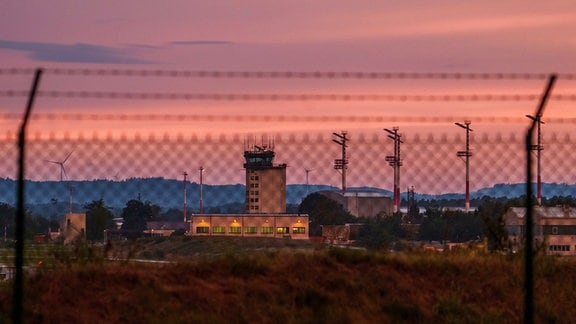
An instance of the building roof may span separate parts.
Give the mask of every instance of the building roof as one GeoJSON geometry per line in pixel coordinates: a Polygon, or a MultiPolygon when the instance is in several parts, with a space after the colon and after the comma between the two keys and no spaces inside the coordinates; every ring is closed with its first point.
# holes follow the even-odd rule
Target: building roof
{"type": "Polygon", "coordinates": [[[310,215],[306,214],[297,214],[275,213],[242,213],[234,214],[232,213],[228,214],[224,213],[226,214],[192,214],[192,217],[247,217],[307,217],[310,215]]]}
{"type": "Polygon", "coordinates": [[[150,221],[146,223],[146,226],[149,231],[150,230],[154,229],[155,230],[169,230],[188,229],[190,225],[186,222],[163,221],[150,221]]]}
{"type": "MultiPolygon", "coordinates": [[[[536,218],[576,218],[576,208],[572,207],[562,206],[547,207],[543,206],[535,206],[533,209],[533,216],[536,218]]],[[[526,207],[510,207],[507,213],[512,214],[518,218],[524,218],[526,213],[526,207]]]]}
{"type": "Polygon", "coordinates": [[[379,192],[371,191],[346,191],[344,194],[345,197],[363,197],[361,198],[368,197],[375,197],[379,198],[383,197],[390,198],[390,196],[379,192]]]}

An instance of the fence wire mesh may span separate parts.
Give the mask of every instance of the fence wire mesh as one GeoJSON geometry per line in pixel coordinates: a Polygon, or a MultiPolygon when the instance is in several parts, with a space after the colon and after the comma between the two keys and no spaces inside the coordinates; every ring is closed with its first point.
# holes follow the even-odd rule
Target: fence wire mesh
{"type": "MultiPolygon", "coordinates": [[[[27,204],[49,203],[52,198],[67,202],[67,185],[75,187],[74,201],[79,205],[101,197],[114,206],[122,205],[124,200],[140,193],[147,199],[171,207],[180,207],[183,172],[189,172],[189,183],[199,183],[199,168],[203,165],[203,184],[207,186],[245,184],[244,158],[243,154],[247,140],[258,146],[273,141],[276,163],[287,163],[287,183],[304,185],[308,174],[309,185],[324,185],[341,188],[341,173],[334,169],[334,160],[340,158],[340,147],[332,142],[332,134],[305,134],[301,135],[267,134],[263,142],[260,135],[255,138],[242,134],[168,137],[149,134],[145,136],[110,138],[106,137],[30,138],[27,143],[26,178],[31,181],[27,195],[27,204]],[[165,178],[167,187],[147,187],[145,179],[165,178]],[[125,191],[118,184],[138,179],[141,186],[125,191]]],[[[401,189],[414,186],[417,192],[431,195],[464,193],[465,162],[456,155],[465,148],[465,137],[460,134],[416,134],[402,133],[401,158],[401,189]]],[[[525,158],[523,137],[516,133],[503,134],[471,135],[470,181],[472,193],[479,195],[498,184],[522,183],[525,177],[523,165],[525,158]]],[[[393,155],[393,143],[383,131],[367,132],[349,132],[347,182],[347,187],[370,187],[391,190],[393,183],[393,169],[386,161],[386,156],[393,155]]],[[[542,157],[542,176],[546,183],[571,184],[576,180],[572,171],[574,139],[569,133],[545,135],[542,157]]],[[[5,184],[1,189],[4,202],[15,203],[13,181],[17,170],[16,159],[17,148],[11,135],[0,140],[0,147],[4,157],[0,172],[5,184]]],[[[230,202],[231,197],[219,197],[205,196],[205,204],[216,206],[220,203],[230,202]]],[[[300,193],[289,197],[289,203],[296,203],[302,198],[300,193]]],[[[546,191],[547,196],[564,194],[555,189],[546,191]]],[[[190,204],[194,209],[196,193],[190,195],[190,204]]],[[[509,192],[496,192],[493,194],[507,196],[509,192]]]]}
{"type": "MultiPolygon", "coordinates": [[[[383,129],[397,127],[401,138],[398,183],[406,207],[407,190],[414,190],[420,199],[460,199],[463,207],[466,182],[462,151],[466,149],[466,134],[454,124],[471,121],[469,179],[471,197],[514,197],[525,193],[519,185],[525,181],[525,154],[524,134],[531,121],[523,116],[532,112],[539,98],[545,74],[483,73],[405,73],[176,71],[70,69],[46,69],[28,131],[26,146],[26,204],[36,215],[53,218],[71,211],[82,212],[85,205],[100,199],[117,213],[132,199],[148,201],[161,207],[164,213],[198,213],[202,204],[205,212],[244,212],[247,192],[244,151],[263,146],[274,149],[276,164],[286,164],[286,204],[293,212],[308,193],[320,190],[375,190],[392,197],[394,188],[394,171],[389,159],[395,154],[394,143],[383,129]],[[334,135],[347,131],[345,181],[335,165],[342,156],[334,135]],[[180,80],[175,86],[164,84],[168,78],[180,80]],[[196,80],[193,92],[189,92],[189,80],[196,80]],[[202,179],[202,200],[200,196],[200,175],[202,179]]],[[[570,185],[576,182],[572,169],[574,137],[571,131],[576,120],[568,111],[574,100],[574,74],[560,74],[559,92],[553,94],[549,117],[544,116],[541,169],[545,197],[573,195],[570,185]]],[[[24,85],[33,71],[26,69],[0,69],[2,85],[0,123],[6,131],[0,138],[0,147],[3,157],[0,167],[0,196],[5,204],[14,205],[17,167],[16,127],[21,119],[20,111],[27,93],[24,85]]]]}
{"type": "MultiPolygon", "coordinates": [[[[375,192],[391,197],[403,191],[403,202],[395,202],[394,211],[409,207],[409,198],[417,192],[419,201],[437,200],[439,205],[451,201],[461,207],[468,203],[464,193],[470,191],[473,200],[487,196],[513,198],[526,194],[526,164],[538,155],[531,172],[543,180],[543,197],[576,196],[572,129],[576,119],[570,108],[576,100],[574,74],[560,74],[558,91],[550,96],[552,108],[543,116],[532,116],[546,74],[484,73],[436,73],[176,71],[83,69],[46,69],[23,147],[15,146],[24,99],[29,95],[25,85],[34,71],[29,69],[0,69],[0,124],[6,132],[0,138],[0,223],[4,228],[4,241],[17,237],[16,288],[22,288],[22,233],[15,233],[15,206],[23,201],[17,195],[17,175],[23,169],[17,164],[20,149],[25,149],[25,193],[27,238],[63,226],[62,215],[67,214],[68,230],[76,225],[73,214],[104,207],[116,217],[122,215],[125,224],[131,221],[128,207],[137,205],[138,212],[153,215],[155,220],[181,221],[196,213],[226,214],[257,213],[265,209],[280,213],[294,212],[310,193],[323,190],[353,194],[375,192]],[[268,177],[263,173],[245,171],[247,163],[256,168],[273,163],[284,175],[259,184],[258,177],[268,177]],[[524,135],[534,119],[545,121],[544,136],[539,133],[528,153],[524,135]],[[282,200],[277,206],[264,204],[264,191],[269,192],[272,201],[282,200]]],[[[527,244],[525,319],[532,319],[531,244],[527,244]]],[[[86,236],[101,239],[101,235],[87,229],[86,236]]],[[[22,291],[15,288],[15,301],[23,300],[22,291]]],[[[110,223],[98,227],[114,230],[117,225],[110,223]]],[[[23,311],[16,306],[14,318],[20,318],[23,311]]],[[[123,234],[129,236],[138,232],[132,227],[123,234]]],[[[234,234],[246,230],[235,227],[234,234]]]]}

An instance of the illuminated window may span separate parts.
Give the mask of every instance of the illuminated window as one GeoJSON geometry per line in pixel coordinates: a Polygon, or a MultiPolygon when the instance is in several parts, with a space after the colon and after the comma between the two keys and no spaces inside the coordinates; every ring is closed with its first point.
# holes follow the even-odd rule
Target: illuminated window
{"type": "Polygon", "coordinates": [[[293,227],[292,232],[292,233],[297,234],[305,234],[306,232],[306,231],[305,227],[293,227]]]}
{"type": "Polygon", "coordinates": [[[241,232],[241,227],[239,226],[231,226],[229,229],[229,233],[234,234],[240,234],[241,232]]]}
{"type": "Polygon", "coordinates": [[[225,234],[225,227],[223,226],[214,226],[213,229],[213,233],[221,234],[225,234]]]}
{"type": "Polygon", "coordinates": [[[247,234],[257,234],[257,228],[254,226],[247,226],[249,227],[245,227],[244,232],[247,234]]]}
{"type": "Polygon", "coordinates": [[[273,234],[274,232],[274,227],[262,227],[261,232],[263,234],[273,234]]]}
{"type": "Polygon", "coordinates": [[[570,246],[568,245],[550,245],[549,247],[549,251],[553,251],[556,252],[561,251],[563,252],[570,251],[570,246]]]}
{"type": "Polygon", "coordinates": [[[277,234],[289,234],[289,227],[277,227],[277,234]]]}
{"type": "Polygon", "coordinates": [[[196,229],[196,233],[201,234],[201,233],[204,234],[209,233],[209,227],[207,226],[197,226],[196,229]]]}

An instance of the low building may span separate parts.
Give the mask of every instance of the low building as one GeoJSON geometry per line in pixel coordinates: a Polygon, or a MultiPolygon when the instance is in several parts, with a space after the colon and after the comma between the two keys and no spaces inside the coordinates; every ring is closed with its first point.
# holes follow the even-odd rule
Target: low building
{"type": "Polygon", "coordinates": [[[393,205],[392,198],[384,194],[373,191],[362,191],[354,190],[352,191],[348,191],[344,193],[337,191],[320,191],[319,193],[335,201],[351,214],[357,217],[373,217],[381,213],[387,214],[389,215],[393,213],[393,205]]]}
{"type": "Polygon", "coordinates": [[[61,228],[62,229],[61,233],[65,244],[80,240],[84,240],[86,233],[86,214],[76,213],[67,213],[64,218],[61,228]]]}
{"type": "Polygon", "coordinates": [[[14,266],[10,266],[3,264],[0,263],[0,281],[6,280],[10,280],[14,278],[15,274],[16,267],[14,266]]]}
{"type": "Polygon", "coordinates": [[[146,228],[143,233],[148,236],[162,236],[167,237],[173,234],[175,231],[180,230],[189,231],[189,226],[187,222],[179,221],[181,222],[167,221],[150,221],[146,223],[146,228]]]}
{"type": "Polygon", "coordinates": [[[345,224],[343,225],[321,225],[322,237],[324,243],[343,245],[351,244],[358,238],[360,230],[365,224],[345,224]]]}
{"type": "Polygon", "coordinates": [[[193,236],[220,236],[243,237],[267,237],[278,238],[309,239],[308,214],[197,214],[192,216],[189,234],[193,236]]]}
{"type": "MultiPolygon", "coordinates": [[[[537,206],[533,208],[533,226],[534,242],[536,246],[543,245],[548,254],[565,255],[576,255],[576,208],[563,206],[557,207],[549,207],[537,206]]],[[[519,251],[523,247],[525,239],[525,224],[526,208],[522,207],[510,207],[504,216],[504,221],[508,234],[509,245],[512,251],[519,251]]]]}

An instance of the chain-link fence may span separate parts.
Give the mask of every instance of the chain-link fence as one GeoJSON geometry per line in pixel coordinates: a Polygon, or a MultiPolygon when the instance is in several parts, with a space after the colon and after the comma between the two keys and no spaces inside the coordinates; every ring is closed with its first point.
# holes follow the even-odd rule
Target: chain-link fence
{"type": "MultiPolygon", "coordinates": [[[[534,114],[547,74],[449,73],[280,72],[178,71],[72,69],[46,69],[38,90],[28,129],[26,143],[26,203],[32,210],[46,217],[68,211],[82,211],[82,205],[101,198],[110,208],[121,209],[129,199],[142,199],[161,206],[164,210],[189,208],[192,213],[200,209],[200,167],[203,179],[202,203],[207,209],[240,211],[245,201],[244,150],[263,145],[275,151],[274,163],[286,164],[287,205],[297,205],[307,193],[322,189],[376,190],[391,196],[396,185],[404,198],[409,188],[423,198],[439,198],[464,199],[467,183],[471,197],[517,197],[525,192],[517,185],[525,181],[525,133],[532,121],[523,115],[534,114]],[[344,160],[336,135],[343,131],[348,135],[344,160]],[[397,129],[400,140],[397,152],[386,129],[397,129]],[[468,133],[460,127],[465,121],[470,121],[468,133]],[[392,167],[391,158],[398,160],[398,170],[392,167]],[[189,92],[191,79],[197,92],[189,92]],[[336,166],[339,161],[346,160],[346,167],[336,166]],[[177,80],[174,87],[164,84],[177,80]],[[368,90],[358,91],[363,84],[368,90]]],[[[541,176],[544,196],[571,195],[575,176],[571,169],[574,160],[572,126],[576,120],[568,111],[574,100],[574,75],[560,74],[557,89],[550,97],[550,107],[542,118],[541,150],[534,150],[541,160],[534,168],[541,176]]],[[[2,201],[12,205],[16,203],[15,176],[17,172],[17,128],[29,91],[23,89],[34,71],[23,69],[2,69],[0,75],[5,90],[0,91],[3,112],[0,121],[6,130],[0,141],[3,158],[0,164],[0,190],[2,201]]]]}
{"type": "MultiPolygon", "coordinates": [[[[81,137],[58,139],[30,137],[27,143],[26,178],[30,180],[26,200],[28,204],[49,204],[53,199],[68,201],[68,185],[74,188],[73,201],[80,205],[100,197],[113,206],[121,206],[130,198],[135,198],[140,194],[143,198],[168,207],[181,207],[183,172],[189,173],[187,182],[199,184],[199,167],[203,167],[203,184],[207,186],[245,184],[244,155],[246,137],[242,135],[162,137],[151,134],[131,138],[81,137]],[[150,178],[162,178],[166,180],[160,188],[156,182],[152,188],[150,178]]],[[[463,195],[465,186],[465,161],[456,153],[465,149],[465,137],[461,134],[446,135],[438,134],[416,134],[402,133],[400,179],[401,192],[412,186],[420,194],[437,195],[453,193],[463,195]]],[[[522,134],[475,134],[470,137],[470,188],[472,196],[519,196],[512,187],[501,185],[523,183],[525,176],[525,152],[522,134]]],[[[341,158],[340,146],[333,143],[331,134],[297,135],[276,134],[269,140],[274,142],[275,163],[287,163],[287,185],[305,185],[308,174],[308,185],[324,185],[341,188],[341,170],[334,170],[334,160],[341,158]]],[[[393,141],[389,140],[384,132],[349,132],[346,152],[348,160],[346,183],[348,188],[371,187],[391,191],[394,185],[393,170],[385,158],[393,154],[393,141]]],[[[544,194],[548,196],[573,194],[571,187],[551,185],[575,183],[576,174],[572,173],[574,137],[568,133],[545,133],[542,155],[542,180],[547,184],[544,194]]],[[[13,138],[4,138],[0,143],[3,156],[1,171],[3,185],[0,189],[4,203],[15,204],[14,178],[17,170],[16,159],[17,148],[13,138]]],[[[218,196],[217,192],[204,195],[204,204],[211,206],[242,200],[242,197],[218,196]]],[[[298,203],[303,193],[289,192],[289,203],[298,203]]],[[[189,195],[191,209],[197,209],[198,191],[189,195]]],[[[253,144],[261,145],[259,135],[253,144]]]]}
{"type": "MultiPolygon", "coordinates": [[[[419,199],[456,200],[464,207],[466,191],[472,198],[491,197],[516,197],[526,194],[526,161],[529,154],[538,155],[532,169],[543,182],[542,193],[545,197],[576,195],[573,148],[576,141],[572,132],[576,120],[569,110],[575,100],[573,75],[559,75],[559,93],[551,94],[549,107],[542,116],[533,116],[547,75],[539,74],[442,73],[252,72],[47,69],[37,94],[23,148],[26,152],[24,181],[27,216],[49,220],[33,225],[51,227],[63,214],[83,212],[87,205],[100,201],[118,215],[131,200],[151,202],[166,219],[185,219],[189,213],[244,213],[249,197],[256,197],[257,187],[248,188],[244,151],[275,151],[274,163],[286,166],[286,202],[288,211],[297,211],[297,206],[310,193],[321,190],[361,192],[375,192],[392,198],[396,189],[404,199],[410,189],[419,199]],[[527,154],[525,133],[536,117],[541,122],[537,137],[527,154]],[[193,92],[188,91],[190,79],[195,79],[193,92]],[[385,81],[386,85],[365,84],[374,81],[385,81]],[[185,80],[174,85],[166,80],[185,80]],[[324,82],[332,82],[328,93],[324,82]]],[[[30,93],[23,85],[33,70],[0,69],[2,79],[0,123],[6,130],[0,138],[0,201],[5,207],[18,205],[18,126],[22,118],[20,111],[30,93]]],[[[5,240],[13,223],[7,215],[3,215],[5,240]]]]}

